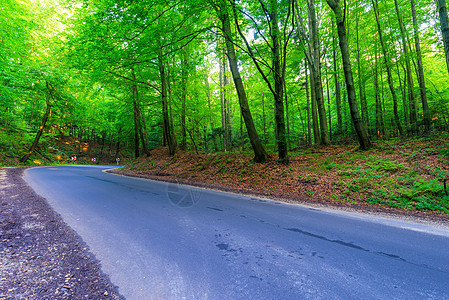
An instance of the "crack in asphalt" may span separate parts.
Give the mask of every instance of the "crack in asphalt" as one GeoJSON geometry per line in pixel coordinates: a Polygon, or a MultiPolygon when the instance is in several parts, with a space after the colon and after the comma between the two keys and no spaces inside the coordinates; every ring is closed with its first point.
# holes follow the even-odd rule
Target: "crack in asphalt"
{"type": "Polygon", "coordinates": [[[360,246],[356,245],[352,243],[339,240],[335,240],[319,235],[315,234],[296,228],[281,228],[293,232],[298,233],[315,238],[340,245],[369,253],[385,257],[403,262],[412,265],[443,273],[445,274],[449,274],[449,271],[437,269],[424,264],[417,264],[402,258],[399,256],[379,251],[373,251],[360,246]]]}

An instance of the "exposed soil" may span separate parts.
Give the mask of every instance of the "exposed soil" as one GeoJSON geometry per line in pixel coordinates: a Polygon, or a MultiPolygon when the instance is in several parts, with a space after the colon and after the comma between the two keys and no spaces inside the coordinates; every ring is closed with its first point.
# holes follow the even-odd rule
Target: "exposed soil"
{"type": "Polygon", "coordinates": [[[384,203],[373,203],[368,201],[374,192],[362,189],[369,185],[373,190],[378,186],[384,185],[385,178],[392,179],[391,189],[398,189],[404,186],[410,186],[409,182],[401,179],[406,172],[414,172],[423,178],[434,179],[431,169],[449,170],[449,165],[446,159],[442,158],[437,150],[445,147],[444,141],[433,143],[431,150],[426,142],[422,143],[415,141],[409,145],[400,144],[389,146],[381,145],[368,152],[358,152],[355,146],[340,146],[309,149],[304,153],[291,157],[291,163],[286,166],[279,163],[273,158],[263,164],[253,163],[251,154],[233,153],[198,154],[180,151],[173,157],[168,157],[168,148],[155,148],[149,157],[142,157],[120,169],[114,169],[109,172],[125,175],[181,183],[231,192],[256,195],[291,203],[300,203],[318,206],[332,207],[347,210],[399,216],[417,221],[433,222],[449,224],[449,215],[440,211],[420,210],[414,208],[406,209],[388,206],[384,203]],[[383,175],[378,179],[367,179],[365,174],[358,175],[358,170],[373,173],[366,165],[373,161],[373,156],[375,161],[390,161],[399,166],[396,170],[379,170],[383,175]],[[332,166],[345,165],[344,173],[353,170],[349,177],[342,173],[342,168],[332,166]],[[348,186],[358,189],[352,192],[348,186]]]}
{"type": "Polygon", "coordinates": [[[61,217],[48,204],[45,199],[37,195],[25,182],[22,178],[24,168],[12,168],[8,169],[0,169],[0,299],[119,299],[123,298],[102,271],[99,263],[89,251],[88,247],[74,231],[64,223],[61,217]]]}

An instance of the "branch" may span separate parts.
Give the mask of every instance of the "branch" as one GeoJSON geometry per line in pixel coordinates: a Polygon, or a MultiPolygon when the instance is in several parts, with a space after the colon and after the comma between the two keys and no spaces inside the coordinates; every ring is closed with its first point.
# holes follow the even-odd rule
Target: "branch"
{"type": "Polygon", "coordinates": [[[160,88],[156,86],[147,82],[139,81],[140,80],[135,80],[131,78],[127,77],[123,75],[118,74],[111,71],[105,71],[108,73],[113,75],[127,80],[135,83],[139,83],[150,87],[156,90],[160,93],[161,93],[160,88]]]}
{"type": "Polygon", "coordinates": [[[305,37],[305,27],[302,19],[299,15],[299,8],[296,0],[293,0],[296,8],[297,14],[296,22],[298,23],[297,26],[299,27],[300,31],[299,41],[303,47],[306,58],[312,68],[314,68],[314,61],[311,56],[311,52],[309,44],[305,37]]]}
{"type": "MultiPolygon", "coordinates": [[[[245,44],[248,50],[248,52],[256,67],[266,83],[267,83],[270,90],[274,95],[276,93],[275,92],[269,80],[266,75],[261,68],[258,61],[255,57],[254,53],[251,48],[245,36],[244,36],[238,23],[236,10],[235,7],[235,2],[232,0],[232,6],[234,14],[235,25],[239,33],[239,34],[244,41],[245,44]]],[[[273,67],[269,67],[270,71],[273,67]]]]}

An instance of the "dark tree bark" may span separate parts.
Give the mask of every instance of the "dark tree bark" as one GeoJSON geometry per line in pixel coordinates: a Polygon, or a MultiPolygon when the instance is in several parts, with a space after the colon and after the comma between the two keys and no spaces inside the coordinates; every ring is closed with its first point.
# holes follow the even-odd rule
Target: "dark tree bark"
{"type": "Polygon", "coordinates": [[[205,79],[206,93],[208,102],[208,106],[210,114],[210,123],[214,148],[215,151],[218,151],[218,149],[216,137],[214,130],[215,128],[213,120],[213,111],[211,107],[211,92],[209,84],[208,78],[205,79]]]}
{"type": "Polygon", "coordinates": [[[403,86],[400,72],[399,68],[399,64],[396,64],[399,84],[400,89],[402,98],[403,113],[404,119],[404,124],[407,128],[409,125],[409,118],[407,100],[406,84],[407,85],[406,75],[404,75],[404,88],[403,86]]]}
{"type": "Polygon", "coordinates": [[[417,63],[418,83],[419,83],[421,99],[423,111],[424,125],[425,126],[424,131],[425,135],[429,133],[431,129],[431,117],[428,105],[426,88],[425,83],[421,50],[419,36],[419,31],[418,27],[416,14],[415,1],[411,0],[412,20],[413,20],[414,34],[415,46],[417,57],[417,63]]]}
{"type": "Polygon", "coordinates": [[[267,134],[266,123],[265,100],[264,93],[262,89],[261,91],[262,109],[263,125],[264,139],[263,137],[265,144],[267,141],[267,134]]]}
{"type": "Polygon", "coordinates": [[[446,0],[437,0],[440,23],[444,47],[444,49],[446,57],[446,62],[448,71],[449,73],[449,23],[446,4],[446,0]]]}
{"type": "Polygon", "coordinates": [[[188,64],[189,46],[187,46],[182,50],[181,67],[181,123],[181,137],[180,150],[187,150],[187,143],[186,120],[186,102],[187,94],[188,72],[188,64]]]}
{"type": "Polygon", "coordinates": [[[228,7],[227,2],[221,2],[220,7],[215,7],[222,25],[222,30],[225,37],[225,41],[230,69],[232,74],[238,97],[242,116],[244,120],[252,147],[255,155],[254,160],[255,162],[262,163],[266,161],[267,155],[264,147],[261,142],[253,121],[245,91],[238,67],[232,36],[228,7]]]}
{"type": "MultiPolygon", "coordinates": [[[[231,2],[234,14],[235,27],[246,46],[247,52],[264,80],[267,84],[274,97],[276,142],[278,150],[279,162],[286,164],[289,162],[288,155],[286,130],[285,125],[285,116],[283,98],[285,79],[285,61],[286,47],[292,31],[287,35],[284,27],[284,32],[283,49],[281,49],[281,37],[278,19],[278,4],[276,0],[270,0],[268,9],[261,1],[261,7],[269,23],[269,33],[271,44],[265,39],[271,54],[271,66],[268,66],[270,72],[273,77],[274,83],[274,88],[268,77],[262,69],[254,53],[257,49],[253,50],[240,28],[235,0],[231,2]]],[[[289,20],[291,13],[291,3],[288,3],[287,17],[286,20],[289,20]]]]}
{"type": "Polygon", "coordinates": [[[400,121],[398,112],[397,99],[390,67],[388,60],[388,56],[385,44],[384,44],[382,31],[380,21],[378,6],[377,0],[372,0],[373,7],[377,25],[378,32],[384,59],[385,66],[387,73],[389,86],[393,101],[394,121],[395,119],[396,126],[401,136],[403,135],[403,130],[400,121]]]}
{"type": "Polygon", "coordinates": [[[219,79],[220,89],[221,111],[221,119],[223,135],[223,140],[222,138],[223,146],[223,151],[227,151],[228,150],[227,135],[226,112],[225,98],[224,87],[224,82],[223,78],[224,74],[224,60],[221,56],[219,59],[219,79]]]}
{"type": "Polygon", "coordinates": [[[356,34],[357,54],[357,58],[358,76],[358,80],[360,99],[362,116],[362,120],[365,125],[368,131],[369,118],[365,88],[365,80],[363,74],[362,76],[361,63],[361,53],[359,37],[359,18],[357,15],[356,22],[356,34]]]}
{"type": "Polygon", "coordinates": [[[275,89],[274,87],[275,113],[275,120],[278,137],[278,147],[279,161],[283,163],[288,163],[288,157],[287,140],[284,115],[285,116],[284,110],[283,95],[285,81],[283,69],[281,65],[282,64],[281,57],[279,25],[277,16],[278,12],[278,9],[276,0],[270,0],[271,8],[269,14],[271,22],[271,34],[273,45],[272,51],[273,57],[274,81],[275,89]]]}
{"type": "Polygon", "coordinates": [[[394,0],[395,8],[398,20],[401,36],[402,41],[403,51],[405,58],[407,79],[408,97],[409,101],[410,115],[411,130],[415,135],[418,131],[417,124],[417,118],[416,103],[414,91],[414,87],[412,74],[410,61],[410,57],[407,45],[407,41],[406,34],[402,18],[399,9],[397,0],[394,0]]]}
{"type": "Polygon", "coordinates": [[[35,151],[39,141],[43,133],[46,123],[51,112],[51,99],[53,96],[53,88],[50,83],[46,82],[47,93],[46,100],[46,110],[43,117],[42,121],[34,140],[33,143],[30,148],[20,160],[20,162],[25,163],[29,158],[31,154],[35,151]]]}
{"type": "Polygon", "coordinates": [[[309,90],[308,77],[309,79],[308,73],[308,69],[307,60],[306,58],[304,63],[305,67],[305,87],[306,91],[307,107],[307,142],[310,146],[312,144],[312,140],[311,127],[312,127],[311,120],[310,105],[309,90]]]}
{"type": "Polygon", "coordinates": [[[167,87],[166,80],[165,67],[163,59],[161,53],[158,56],[158,62],[159,72],[161,83],[161,100],[162,104],[163,124],[164,131],[168,146],[169,150],[169,155],[171,156],[175,155],[176,151],[176,143],[174,138],[174,134],[171,129],[169,114],[168,108],[167,93],[167,87]]]}
{"type": "Polygon", "coordinates": [[[371,143],[361,118],[358,110],[355,89],[351,67],[348,44],[346,34],[345,16],[342,11],[340,5],[340,0],[326,0],[328,4],[334,12],[336,17],[339,39],[339,44],[342,56],[343,64],[343,68],[345,76],[346,87],[348,96],[348,102],[350,110],[352,122],[358,139],[361,150],[366,150],[372,147],[371,143]]]}
{"type": "MultiPolygon", "coordinates": [[[[334,74],[334,78],[336,97],[337,120],[337,135],[338,135],[342,134],[343,130],[343,123],[341,109],[341,92],[339,80],[338,76],[336,52],[336,41],[334,32],[332,33],[333,41],[333,60],[334,74]]],[[[333,25],[333,19],[332,21],[332,27],[333,25]]]]}
{"type": "Polygon", "coordinates": [[[316,13],[315,6],[315,0],[308,0],[308,7],[310,26],[311,37],[311,41],[313,52],[313,63],[311,67],[317,107],[319,117],[320,129],[320,140],[322,145],[327,145],[330,143],[329,139],[327,122],[326,118],[326,114],[324,102],[323,89],[321,76],[320,55],[320,48],[318,30],[316,13]]]}
{"type": "Polygon", "coordinates": [[[134,112],[135,122],[141,143],[143,152],[147,155],[150,155],[150,153],[146,136],[146,133],[144,129],[143,123],[143,119],[142,114],[140,108],[140,103],[138,95],[138,89],[137,87],[135,73],[134,68],[131,68],[131,74],[133,81],[132,90],[133,98],[134,112]]]}

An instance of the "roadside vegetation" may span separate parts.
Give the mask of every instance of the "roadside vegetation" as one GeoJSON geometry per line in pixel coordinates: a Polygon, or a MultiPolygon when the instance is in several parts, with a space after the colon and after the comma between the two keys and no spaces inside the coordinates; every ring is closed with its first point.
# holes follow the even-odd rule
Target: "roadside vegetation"
{"type": "Polygon", "coordinates": [[[100,143],[93,141],[83,141],[70,137],[66,137],[47,133],[41,138],[38,146],[30,157],[26,163],[21,163],[20,159],[32,143],[34,138],[34,133],[15,129],[13,128],[0,127],[0,167],[31,166],[52,165],[72,163],[72,155],[77,156],[75,164],[110,164],[115,163],[116,155],[116,145],[113,143],[100,143]],[[92,162],[92,158],[95,158],[95,162],[92,162]]]}
{"type": "Polygon", "coordinates": [[[397,139],[377,142],[370,151],[359,151],[356,145],[343,146],[313,147],[298,149],[292,152],[289,165],[278,164],[273,155],[266,164],[259,164],[252,162],[250,153],[239,152],[196,154],[189,152],[179,152],[173,157],[168,157],[166,148],[156,148],[150,157],[142,157],[127,164],[120,172],[141,176],[152,176],[190,183],[200,182],[243,192],[283,198],[288,201],[300,201],[351,205],[356,206],[362,205],[390,207],[413,211],[433,211],[449,215],[449,197],[444,186],[445,179],[449,179],[449,141],[446,137],[437,139],[417,139],[402,141],[397,139]]]}
{"type": "Polygon", "coordinates": [[[117,153],[114,144],[85,141],[52,135],[46,135],[26,164],[19,163],[19,159],[32,141],[32,135],[11,129],[0,128],[0,167],[53,165],[58,164],[116,164],[115,158],[120,156],[121,172],[129,175],[148,176],[159,179],[198,184],[270,197],[281,198],[287,201],[301,202],[341,204],[353,206],[373,206],[398,208],[411,211],[432,211],[449,215],[449,191],[444,185],[449,183],[449,138],[445,136],[426,138],[417,138],[405,140],[395,139],[375,142],[373,148],[367,151],[360,151],[357,144],[303,147],[291,151],[289,165],[279,164],[276,154],[271,153],[266,164],[253,163],[251,151],[216,152],[212,153],[197,153],[190,151],[180,151],[170,158],[167,147],[158,147],[153,149],[150,156],[142,156],[136,159],[132,159],[132,151],[126,151],[126,147],[117,153]],[[77,156],[76,163],[70,159],[73,155],[77,156]]]}

